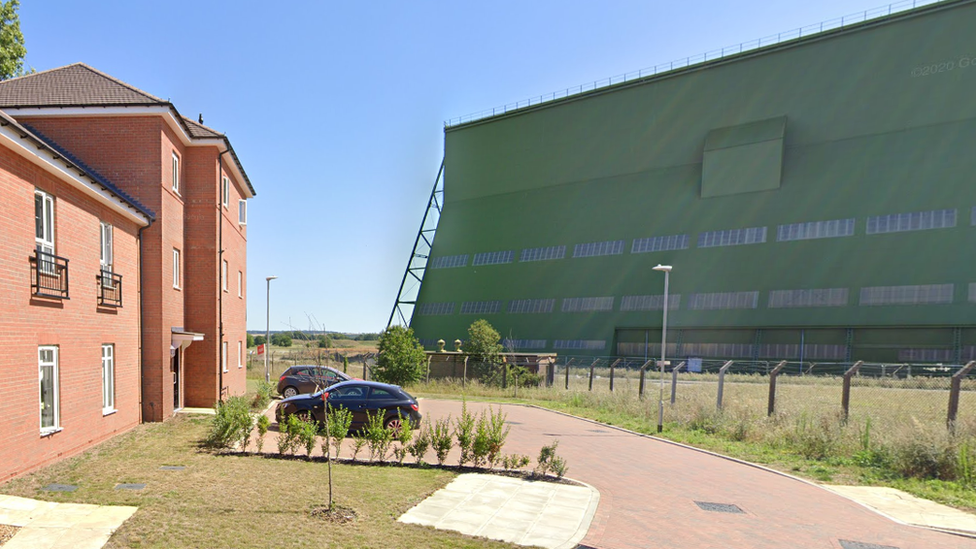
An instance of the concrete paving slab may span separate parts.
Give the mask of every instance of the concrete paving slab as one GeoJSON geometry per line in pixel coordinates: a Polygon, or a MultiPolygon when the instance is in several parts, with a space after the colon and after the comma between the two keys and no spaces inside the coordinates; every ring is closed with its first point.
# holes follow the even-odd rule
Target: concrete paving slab
{"type": "Polygon", "coordinates": [[[842,486],[823,485],[826,489],[873,509],[896,520],[909,524],[976,535],[976,516],[932,501],[916,497],[903,491],[888,487],[842,486]]]}
{"type": "Polygon", "coordinates": [[[137,507],[121,506],[102,506],[86,504],[48,502],[10,496],[0,496],[0,524],[19,526],[20,530],[4,544],[4,549],[101,549],[115,530],[136,512],[137,507]]]}
{"type": "Polygon", "coordinates": [[[547,482],[527,481],[517,478],[483,474],[463,474],[397,519],[402,523],[423,525],[524,545],[534,545],[552,549],[572,549],[585,536],[599,502],[599,493],[589,485],[580,486],[547,482]]]}
{"type": "Polygon", "coordinates": [[[73,528],[49,548],[51,549],[101,549],[108,541],[114,530],[101,528],[94,529],[84,528],[73,528]]]}
{"type": "Polygon", "coordinates": [[[41,501],[31,499],[12,496],[2,496],[0,499],[0,523],[14,526],[23,527],[44,514],[49,510],[57,506],[57,503],[41,501]]]}
{"type": "Polygon", "coordinates": [[[176,411],[175,413],[180,414],[191,414],[212,415],[216,415],[216,410],[213,408],[184,407],[176,411]]]}

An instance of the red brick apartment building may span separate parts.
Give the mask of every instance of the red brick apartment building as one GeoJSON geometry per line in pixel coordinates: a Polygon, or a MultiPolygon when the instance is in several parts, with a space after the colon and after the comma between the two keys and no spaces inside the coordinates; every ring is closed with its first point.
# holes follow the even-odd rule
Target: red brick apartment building
{"type": "Polygon", "coordinates": [[[81,63],[0,82],[0,300],[4,311],[0,323],[0,482],[80,451],[146,421],[162,421],[184,406],[210,407],[220,398],[245,392],[246,288],[246,200],[256,194],[227,136],[182,116],[171,104],[81,63]]]}

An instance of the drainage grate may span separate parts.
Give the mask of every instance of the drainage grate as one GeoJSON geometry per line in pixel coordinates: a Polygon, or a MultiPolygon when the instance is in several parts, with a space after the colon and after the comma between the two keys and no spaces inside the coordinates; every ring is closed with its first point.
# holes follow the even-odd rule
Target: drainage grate
{"type": "Polygon", "coordinates": [[[184,466],[162,466],[158,469],[162,470],[177,471],[181,471],[186,469],[186,467],[184,466]]]}
{"type": "Polygon", "coordinates": [[[54,492],[71,492],[76,491],[78,487],[74,485],[53,483],[46,486],[42,488],[42,490],[54,492]]]}
{"type": "Polygon", "coordinates": [[[143,490],[146,486],[146,484],[136,483],[124,483],[118,484],[115,487],[116,490],[143,490]]]}
{"type": "Polygon", "coordinates": [[[847,540],[839,540],[840,545],[845,549],[900,549],[894,546],[883,545],[847,540]]]}
{"type": "Polygon", "coordinates": [[[696,505],[703,510],[715,512],[734,513],[744,513],[744,511],[736,505],[729,504],[695,501],[696,505]]]}

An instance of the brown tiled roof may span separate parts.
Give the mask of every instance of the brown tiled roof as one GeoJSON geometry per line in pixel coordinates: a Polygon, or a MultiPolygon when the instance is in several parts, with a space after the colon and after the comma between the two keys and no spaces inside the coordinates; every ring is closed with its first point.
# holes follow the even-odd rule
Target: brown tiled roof
{"type": "Polygon", "coordinates": [[[0,82],[0,108],[23,107],[137,105],[168,105],[168,102],[129,85],[82,63],[70,65],[0,82]]]}
{"type": "Polygon", "coordinates": [[[154,96],[82,63],[74,64],[0,82],[0,109],[13,108],[87,107],[162,106],[170,109],[192,138],[218,138],[225,142],[252,195],[256,194],[251,183],[226,135],[181,115],[169,101],[154,96]]]}
{"type": "Polygon", "coordinates": [[[225,135],[204,125],[185,117],[181,117],[184,123],[192,137],[199,138],[223,137],[225,135]]]}

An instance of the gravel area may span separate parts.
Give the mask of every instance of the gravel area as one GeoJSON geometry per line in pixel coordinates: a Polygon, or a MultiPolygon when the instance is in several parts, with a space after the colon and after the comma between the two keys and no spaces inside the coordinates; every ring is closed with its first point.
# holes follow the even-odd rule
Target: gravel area
{"type": "Polygon", "coordinates": [[[13,537],[19,529],[18,527],[0,524],[0,546],[4,545],[6,541],[13,537]]]}

